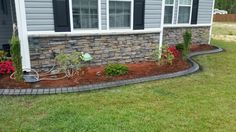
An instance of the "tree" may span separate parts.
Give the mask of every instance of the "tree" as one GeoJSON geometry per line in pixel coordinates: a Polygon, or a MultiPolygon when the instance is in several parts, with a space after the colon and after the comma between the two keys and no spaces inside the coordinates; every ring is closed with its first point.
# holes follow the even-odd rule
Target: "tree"
{"type": "Polygon", "coordinates": [[[215,4],[215,8],[222,10],[224,10],[228,11],[229,14],[235,14],[236,12],[236,0],[216,0],[215,2],[216,2],[215,4]]]}

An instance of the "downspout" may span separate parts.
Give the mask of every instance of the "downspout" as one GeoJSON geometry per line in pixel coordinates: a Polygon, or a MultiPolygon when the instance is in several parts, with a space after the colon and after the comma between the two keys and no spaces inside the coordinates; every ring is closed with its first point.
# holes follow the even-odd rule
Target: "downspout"
{"type": "Polygon", "coordinates": [[[159,57],[160,60],[162,53],[163,40],[163,38],[164,26],[163,28],[164,24],[164,19],[165,5],[165,0],[162,0],[162,7],[161,11],[162,9],[161,16],[161,22],[160,26],[161,30],[160,33],[160,37],[159,41],[160,39],[159,44],[159,54],[160,52],[159,57]]]}
{"type": "Polygon", "coordinates": [[[30,71],[31,67],[30,60],[29,48],[28,39],[27,30],[26,19],[25,4],[25,0],[15,0],[16,18],[17,18],[16,22],[17,24],[18,34],[20,41],[21,50],[22,62],[22,67],[24,71],[30,71]]]}
{"type": "Polygon", "coordinates": [[[215,4],[215,0],[213,0],[212,8],[211,21],[211,25],[209,35],[209,40],[208,44],[211,44],[212,32],[213,25],[214,11],[215,4]]]}

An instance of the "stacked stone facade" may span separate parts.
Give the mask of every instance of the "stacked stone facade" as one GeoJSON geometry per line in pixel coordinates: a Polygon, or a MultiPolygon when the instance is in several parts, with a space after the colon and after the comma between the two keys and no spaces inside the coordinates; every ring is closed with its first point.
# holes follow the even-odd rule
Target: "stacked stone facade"
{"type": "Polygon", "coordinates": [[[166,27],[165,29],[164,27],[163,38],[163,44],[176,44],[183,43],[183,35],[186,31],[190,31],[192,34],[192,43],[197,44],[208,44],[209,40],[210,27],[166,27]]]}
{"type": "Polygon", "coordinates": [[[70,53],[74,51],[78,51],[86,53],[90,53],[94,59],[90,63],[90,65],[102,65],[110,63],[125,63],[142,61],[151,59],[154,51],[158,48],[159,43],[160,35],[159,33],[144,33],[142,34],[135,34],[113,35],[102,35],[82,36],[46,37],[29,37],[30,52],[31,62],[32,68],[40,70],[46,70],[53,66],[55,62],[55,55],[62,52],[66,53],[70,53]]]}
{"type": "MultiPolygon", "coordinates": [[[[86,53],[90,53],[93,57],[93,60],[88,64],[93,65],[103,65],[111,63],[126,63],[143,61],[152,59],[153,52],[159,47],[160,33],[149,33],[127,34],[101,35],[72,36],[67,36],[29,37],[30,54],[31,64],[32,68],[39,70],[47,70],[52,67],[55,63],[55,55],[56,55],[62,52],[65,53],[70,53],[74,51],[78,51],[86,53]]],[[[185,31],[192,31],[192,43],[199,44],[207,44],[209,41],[209,37],[210,27],[165,27],[163,34],[163,44],[174,44],[183,43],[183,35],[185,31]]]]}

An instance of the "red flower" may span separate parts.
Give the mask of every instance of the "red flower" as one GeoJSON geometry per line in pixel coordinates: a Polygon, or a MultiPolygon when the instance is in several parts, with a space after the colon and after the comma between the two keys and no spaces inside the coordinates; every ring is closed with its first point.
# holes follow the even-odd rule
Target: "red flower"
{"type": "Polygon", "coordinates": [[[169,48],[168,46],[168,50],[167,48],[168,52],[169,52],[176,58],[180,57],[181,55],[180,51],[177,50],[175,46],[170,46],[169,48]]]}
{"type": "Polygon", "coordinates": [[[12,61],[8,60],[6,61],[4,61],[0,62],[0,73],[1,75],[13,73],[14,71],[14,69],[12,61]]]}

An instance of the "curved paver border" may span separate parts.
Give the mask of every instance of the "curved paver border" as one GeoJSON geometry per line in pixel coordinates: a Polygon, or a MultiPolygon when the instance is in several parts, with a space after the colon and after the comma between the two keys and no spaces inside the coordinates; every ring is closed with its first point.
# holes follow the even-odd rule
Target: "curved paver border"
{"type": "Polygon", "coordinates": [[[224,49],[214,46],[218,49],[211,50],[209,51],[205,51],[190,53],[188,60],[192,65],[192,67],[186,70],[181,71],[173,73],[166,74],[153,76],[140,78],[126,80],[122,80],[118,81],[96,84],[81,86],[69,87],[55,88],[35,89],[36,88],[20,89],[0,89],[0,95],[8,95],[12,96],[23,95],[40,95],[53,94],[70,93],[88,91],[102,89],[121,86],[132,84],[140,83],[144,82],[157,80],[171,78],[187,75],[191,74],[198,71],[200,69],[200,65],[195,61],[191,58],[194,56],[217,53],[224,51],[224,49]]]}

